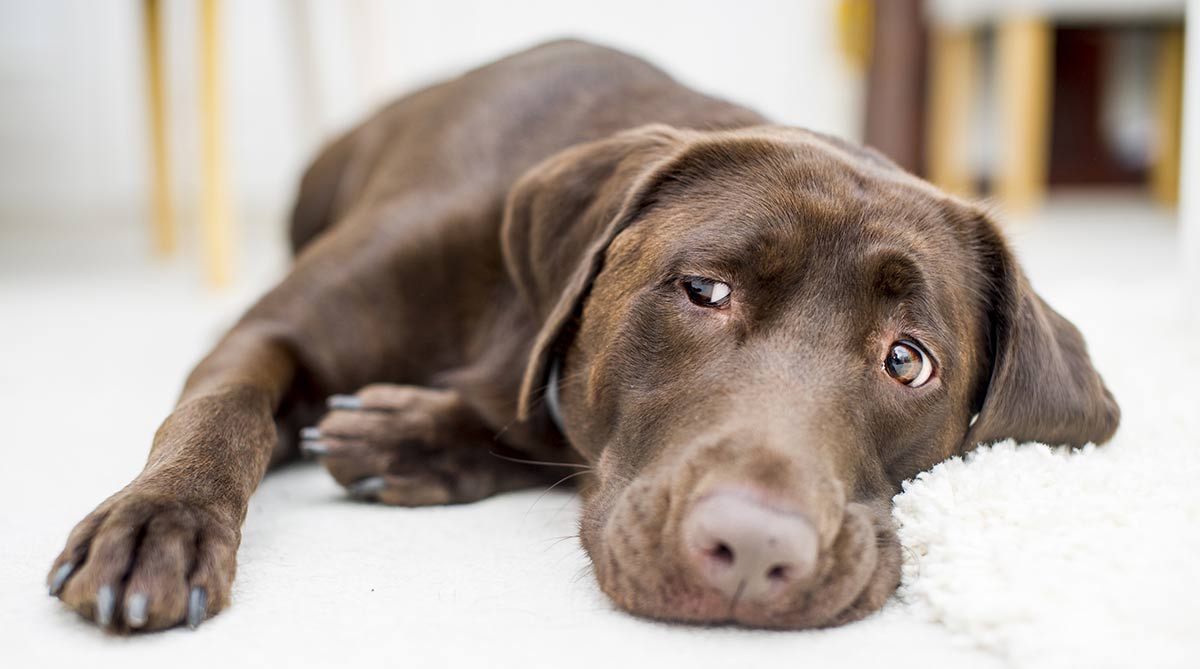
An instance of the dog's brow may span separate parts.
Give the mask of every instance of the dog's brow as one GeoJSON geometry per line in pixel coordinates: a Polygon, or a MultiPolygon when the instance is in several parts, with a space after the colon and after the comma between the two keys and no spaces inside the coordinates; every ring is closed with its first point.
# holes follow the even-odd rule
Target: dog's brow
{"type": "Polygon", "coordinates": [[[871,284],[888,297],[903,298],[910,296],[922,290],[926,284],[926,279],[916,260],[910,253],[898,248],[885,247],[869,250],[864,258],[863,269],[871,284]]]}
{"type": "Polygon", "coordinates": [[[784,239],[783,227],[768,219],[752,225],[750,230],[744,229],[735,232],[731,229],[723,234],[711,229],[702,236],[685,240],[676,246],[667,261],[667,266],[671,272],[694,272],[706,271],[726,275],[717,278],[732,278],[733,274],[747,270],[747,264],[752,262],[759,269],[762,264],[781,261],[788,250],[796,248],[796,241],[784,239]]]}

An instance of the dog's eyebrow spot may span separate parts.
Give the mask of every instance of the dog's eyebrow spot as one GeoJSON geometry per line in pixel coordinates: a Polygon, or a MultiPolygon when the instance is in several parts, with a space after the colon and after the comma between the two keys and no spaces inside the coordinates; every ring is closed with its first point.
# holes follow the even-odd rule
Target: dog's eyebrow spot
{"type": "Polygon", "coordinates": [[[867,254],[864,264],[865,274],[874,286],[884,295],[891,298],[905,298],[922,288],[926,283],[924,274],[910,254],[895,248],[886,248],[872,251],[867,254]]]}
{"type": "Polygon", "coordinates": [[[712,229],[701,229],[693,236],[683,236],[664,263],[670,274],[695,274],[725,281],[741,276],[775,276],[784,274],[799,263],[798,251],[804,244],[801,228],[793,224],[782,223],[772,216],[756,220],[744,230],[728,229],[725,234],[713,234],[712,229]]]}

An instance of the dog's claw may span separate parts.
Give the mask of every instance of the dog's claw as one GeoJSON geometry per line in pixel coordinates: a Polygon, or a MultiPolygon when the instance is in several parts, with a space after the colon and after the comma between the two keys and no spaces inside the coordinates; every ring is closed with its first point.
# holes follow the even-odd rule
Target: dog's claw
{"type": "Polygon", "coordinates": [[[196,587],[191,590],[189,597],[186,624],[191,629],[196,629],[205,619],[207,611],[207,604],[208,598],[207,591],[201,587],[196,587]]]}
{"type": "Polygon", "coordinates": [[[51,581],[49,588],[49,592],[50,596],[57,596],[61,591],[67,580],[74,570],[74,563],[68,562],[59,567],[51,581]]]}
{"type": "Polygon", "coordinates": [[[352,395],[333,395],[328,398],[327,403],[328,408],[332,410],[357,410],[362,409],[363,405],[362,401],[359,397],[352,395]]]}
{"type": "Polygon", "coordinates": [[[111,586],[106,585],[101,587],[97,593],[96,600],[96,622],[102,627],[109,627],[113,620],[116,602],[115,594],[111,586]]]}
{"type": "Polygon", "coordinates": [[[303,441],[300,447],[302,454],[308,457],[313,458],[324,456],[330,452],[328,445],[319,441],[303,441]]]}
{"type": "Polygon", "coordinates": [[[300,434],[301,440],[310,441],[319,440],[321,436],[320,428],[315,427],[306,427],[301,429],[300,434]]]}
{"type": "Polygon", "coordinates": [[[127,603],[125,614],[126,623],[132,628],[140,628],[146,624],[148,620],[148,597],[143,593],[132,594],[127,603]]]}
{"type": "Polygon", "coordinates": [[[347,487],[348,493],[353,497],[360,499],[372,499],[381,491],[386,488],[387,484],[385,480],[381,477],[376,476],[363,479],[354,483],[347,487]]]}

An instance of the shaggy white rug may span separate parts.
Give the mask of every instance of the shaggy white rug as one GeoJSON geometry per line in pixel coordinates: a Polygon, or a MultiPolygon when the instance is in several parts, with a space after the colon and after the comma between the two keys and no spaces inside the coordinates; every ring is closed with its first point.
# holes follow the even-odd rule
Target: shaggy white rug
{"type": "Polygon", "coordinates": [[[189,366],[273,275],[268,263],[232,296],[207,296],[188,271],[145,265],[135,244],[129,254],[0,241],[0,408],[6,427],[0,473],[0,644],[4,666],[174,667],[259,666],[612,666],[1200,667],[1200,352],[1196,322],[1181,310],[1171,225],[1145,206],[1071,205],[1015,237],[1036,288],[1083,329],[1100,368],[1124,409],[1123,426],[1112,444],[1071,454],[1035,445],[1001,444],[939,466],[910,483],[894,501],[906,558],[903,590],[880,614],[841,629],[796,633],[675,626],[642,621],[617,612],[596,589],[574,535],[575,504],[568,494],[521,493],[456,508],[405,510],[349,503],[325,473],[312,465],[292,466],[269,477],[252,501],[243,539],[233,607],[193,632],[179,630],[132,639],[105,637],[44,594],[44,573],[74,522],[140,470],[153,430],[168,410],[189,366]]]}
{"type": "Polygon", "coordinates": [[[1194,491],[1200,472],[1193,443],[1189,454],[1177,441],[1148,457],[1145,451],[1118,443],[1108,453],[1088,447],[1074,454],[1042,445],[1005,442],[940,465],[905,486],[894,511],[905,548],[904,580],[899,596],[916,615],[939,622],[1020,666],[1077,667],[1200,666],[1196,636],[1200,629],[1200,569],[1198,565],[1200,504],[1194,491]]]}

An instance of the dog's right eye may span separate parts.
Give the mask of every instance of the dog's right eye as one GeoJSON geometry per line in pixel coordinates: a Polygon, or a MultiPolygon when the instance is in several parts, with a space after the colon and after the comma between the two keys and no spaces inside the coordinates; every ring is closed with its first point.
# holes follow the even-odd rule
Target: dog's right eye
{"type": "Polygon", "coordinates": [[[690,300],[700,306],[714,308],[723,308],[728,305],[731,293],[731,289],[728,284],[716,280],[699,277],[685,277],[682,281],[682,285],[690,300]]]}
{"type": "Polygon", "coordinates": [[[914,343],[907,341],[898,341],[893,343],[883,364],[884,369],[888,375],[900,383],[913,388],[923,386],[932,376],[934,366],[922,348],[914,343]]]}

